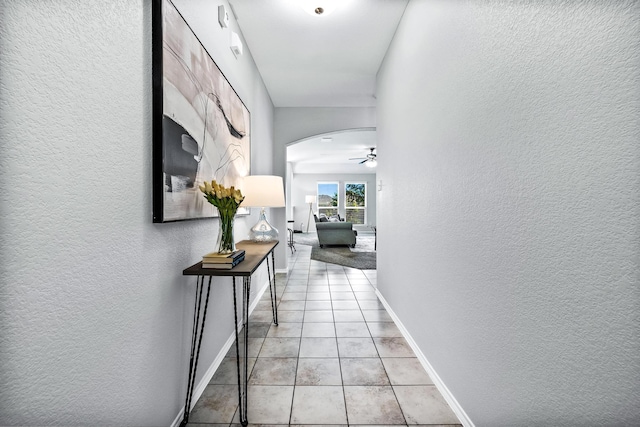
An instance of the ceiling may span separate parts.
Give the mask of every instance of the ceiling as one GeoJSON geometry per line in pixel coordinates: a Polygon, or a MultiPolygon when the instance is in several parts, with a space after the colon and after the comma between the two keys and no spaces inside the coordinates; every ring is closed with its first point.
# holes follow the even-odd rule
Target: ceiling
{"type": "Polygon", "coordinates": [[[376,130],[353,130],[309,139],[287,147],[287,161],[292,164],[293,173],[315,174],[322,173],[356,174],[367,173],[374,173],[375,169],[359,164],[360,160],[348,160],[352,158],[365,158],[370,152],[370,148],[376,146],[376,130]],[[322,139],[322,138],[331,138],[330,142],[322,139]]]}
{"type": "MultiPolygon", "coordinates": [[[[238,24],[275,107],[376,107],[375,90],[377,73],[409,0],[310,0],[314,2],[337,1],[338,7],[330,13],[319,16],[305,12],[299,5],[309,0],[228,0],[238,24]]],[[[375,130],[334,133],[332,143],[320,143],[320,137],[289,146],[287,161],[293,164],[295,173],[313,173],[320,168],[327,173],[371,173],[371,169],[347,159],[354,157],[363,157],[369,152],[368,148],[376,146],[375,130]]]]}
{"type": "MultiPolygon", "coordinates": [[[[338,0],[339,7],[327,15],[312,15],[304,11],[299,5],[307,0],[229,0],[247,45],[276,107],[352,107],[375,106],[375,85],[376,75],[406,7],[407,0],[338,0]]],[[[331,0],[314,0],[320,3],[331,0]]]]}

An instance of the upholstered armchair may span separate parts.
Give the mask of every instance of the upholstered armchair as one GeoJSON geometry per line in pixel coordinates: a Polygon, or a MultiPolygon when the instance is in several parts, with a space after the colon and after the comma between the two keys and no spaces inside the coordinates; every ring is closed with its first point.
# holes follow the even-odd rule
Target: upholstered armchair
{"type": "Polygon", "coordinates": [[[327,245],[346,245],[351,247],[355,247],[356,241],[357,231],[353,229],[352,223],[340,221],[333,222],[328,220],[323,220],[314,215],[315,222],[319,244],[321,248],[327,245]]]}

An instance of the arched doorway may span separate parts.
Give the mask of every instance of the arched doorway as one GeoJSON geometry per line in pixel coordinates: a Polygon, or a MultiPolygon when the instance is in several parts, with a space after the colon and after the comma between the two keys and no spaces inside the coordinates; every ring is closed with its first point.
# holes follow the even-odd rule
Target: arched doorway
{"type": "Polygon", "coordinates": [[[363,161],[377,145],[376,128],[360,128],[326,133],[301,139],[287,145],[286,151],[287,173],[287,219],[290,227],[297,231],[314,230],[313,218],[309,212],[318,213],[323,210],[323,206],[318,206],[318,183],[330,183],[329,187],[336,190],[335,210],[329,212],[338,214],[343,218],[349,217],[354,224],[354,228],[360,232],[371,233],[376,223],[376,167],[367,167],[363,161]],[[363,191],[362,206],[351,206],[348,200],[353,200],[353,191],[363,191]],[[315,196],[317,201],[309,205],[307,196],[315,196]]]}

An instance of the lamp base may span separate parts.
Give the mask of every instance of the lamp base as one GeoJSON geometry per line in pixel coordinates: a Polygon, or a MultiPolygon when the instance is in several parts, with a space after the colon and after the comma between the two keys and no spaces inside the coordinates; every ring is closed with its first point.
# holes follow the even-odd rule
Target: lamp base
{"type": "Polygon", "coordinates": [[[249,235],[249,239],[254,242],[259,243],[263,243],[272,242],[278,240],[278,230],[270,224],[266,218],[265,210],[266,209],[262,208],[258,222],[250,229],[249,235]]]}

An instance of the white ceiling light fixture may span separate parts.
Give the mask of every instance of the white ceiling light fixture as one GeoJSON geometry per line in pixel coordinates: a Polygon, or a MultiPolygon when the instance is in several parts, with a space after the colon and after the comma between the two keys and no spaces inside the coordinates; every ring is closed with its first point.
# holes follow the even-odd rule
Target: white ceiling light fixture
{"type": "Polygon", "coordinates": [[[370,153],[365,156],[367,157],[361,158],[351,158],[348,160],[361,160],[358,164],[363,164],[369,168],[373,168],[377,166],[377,155],[373,152],[375,151],[375,147],[371,147],[370,149],[370,153]]]}
{"type": "Polygon", "coordinates": [[[311,15],[316,16],[326,16],[333,12],[338,6],[342,2],[339,0],[298,0],[298,3],[303,10],[311,15]]]}

